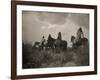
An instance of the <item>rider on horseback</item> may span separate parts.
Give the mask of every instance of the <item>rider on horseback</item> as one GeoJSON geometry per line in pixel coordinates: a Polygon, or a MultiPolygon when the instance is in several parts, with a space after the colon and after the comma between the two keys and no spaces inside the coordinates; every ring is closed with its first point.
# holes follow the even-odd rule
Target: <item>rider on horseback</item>
{"type": "Polygon", "coordinates": [[[82,28],[80,27],[77,31],[76,35],[76,39],[74,36],[71,36],[72,47],[74,47],[74,48],[81,45],[82,43],[83,38],[84,40],[84,36],[82,28]]]}
{"type": "Polygon", "coordinates": [[[43,49],[44,48],[44,44],[46,40],[44,36],[43,36],[41,41],[40,44],[41,48],[43,49]]]}
{"type": "Polygon", "coordinates": [[[56,39],[62,40],[62,36],[60,31],[58,34],[58,38],[56,39]]]}
{"type": "Polygon", "coordinates": [[[80,27],[77,32],[77,42],[81,40],[83,37],[84,39],[84,36],[82,28],[80,27]]]}

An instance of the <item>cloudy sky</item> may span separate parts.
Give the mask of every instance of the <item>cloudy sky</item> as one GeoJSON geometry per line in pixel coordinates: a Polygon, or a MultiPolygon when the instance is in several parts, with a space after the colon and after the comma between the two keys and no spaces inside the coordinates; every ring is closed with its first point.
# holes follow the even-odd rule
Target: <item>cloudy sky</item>
{"type": "Polygon", "coordinates": [[[82,27],[85,37],[88,38],[89,34],[88,35],[89,29],[89,14],[75,13],[61,13],[45,12],[39,12],[27,11],[23,11],[22,14],[22,39],[24,43],[28,43],[32,44],[36,41],[41,41],[42,36],[45,36],[46,40],[47,39],[49,34],[51,34],[53,38],[57,38],[58,32],[61,32],[62,34],[62,39],[67,41],[68,42],[68,46],[70,46],[70,41],[71,35],[77,36],[76,35],[77,29],[80,27],[82,27]]]}

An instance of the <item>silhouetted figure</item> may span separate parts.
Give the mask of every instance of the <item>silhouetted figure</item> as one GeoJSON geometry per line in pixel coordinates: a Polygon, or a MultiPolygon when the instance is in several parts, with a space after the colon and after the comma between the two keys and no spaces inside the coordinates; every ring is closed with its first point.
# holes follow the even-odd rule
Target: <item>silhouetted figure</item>
{"type": "Polygon", "coordinates": [[[58,38],[56,39],[62,40],[62,36],[60,31],[58,34],[58,38]]]}
{"type": "Polygon", "coordinates": [[[46,47],[51,48],[53,51],[54,48],[54,44],[55,40],[56,39],[52,38],[51,34],[49,34],[46,47]]]}
{"type": "Polygon", "coordinates": [[[59,31],[57,39],[55,41],[55,49],[57,53],[60,53],[60,51],[66,51],[67,47],[67,41],[63,40],[62,39],[61,31],[60,33],[59,31]]]}
{"type": "Polygon", "coordinates": [[[43,45],[45,41],[45,37],[43,35],[41,42],[42,46],[43,45]]]}
{"type": "Polygon", "coordinates": [[[80,27],[77,32],[77,42],[80,41],[83,37],[84,39],[84,34],[82,28],[80,27]]]}
{"type": "Polygon", "coordinates": [[[84,45],[88,44],[88,39],[84,37],[84,34],[82,28],[79,28],[77,32],[77,34],[76,38],[73,36],[71,36],[72,47],[74,48],[84,45]]]}
{"type": "Polygon", "coordinates": [[[49,34],[48,39],[49,41],[52,37],[51,36],[51,34],[49,34]]]}
{"type": "Polygon", "coordinates": [[[40,41],[40,46],[43,50],[45,45],[46,44],[44,44],[46,40],[44,36],[43,35],[41,42],[40,41]]]}
{"type": "Polygon", "coordinates": [[[75,43],[76,45],[76,40],[75,36],[71,36],[72,47],[74,48],[76,46],[75,43]]]}

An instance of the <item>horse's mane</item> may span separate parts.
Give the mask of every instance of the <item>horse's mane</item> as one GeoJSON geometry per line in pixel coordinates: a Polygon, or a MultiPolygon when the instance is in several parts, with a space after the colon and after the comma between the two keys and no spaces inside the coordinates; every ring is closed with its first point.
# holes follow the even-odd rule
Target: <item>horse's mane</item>
{"type": "Polygon", "coordinates": [[[48,41],[55,41],[56,39],[51,36],[48,38],[48,41]]]}

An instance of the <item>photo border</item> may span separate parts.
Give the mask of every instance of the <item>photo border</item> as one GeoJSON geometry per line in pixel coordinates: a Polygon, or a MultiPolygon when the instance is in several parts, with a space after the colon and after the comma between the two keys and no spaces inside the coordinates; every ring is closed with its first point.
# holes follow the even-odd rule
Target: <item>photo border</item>
{"type": "Polygon", "coordinates": [[[88,75],[97,74],[97,6],[95,5],[88,5],[72,4],[56,3],[41,2],[25,1],[11,1],[11,79],[13,80],[18,79],[22,79],[37,78],[41,78],[50,77],[54,77],[69,76],[84,75],[88,75]],[[40,6],[55,7],[70,8],[74,8],[89,9],[94,9],[94,71],[76,72],[64,73],[54,73],[50,74],[52,73],[48,74],[50,73],[45,74],[27,75],[17,75],[17,5],[27,5],[40,6]]]}

